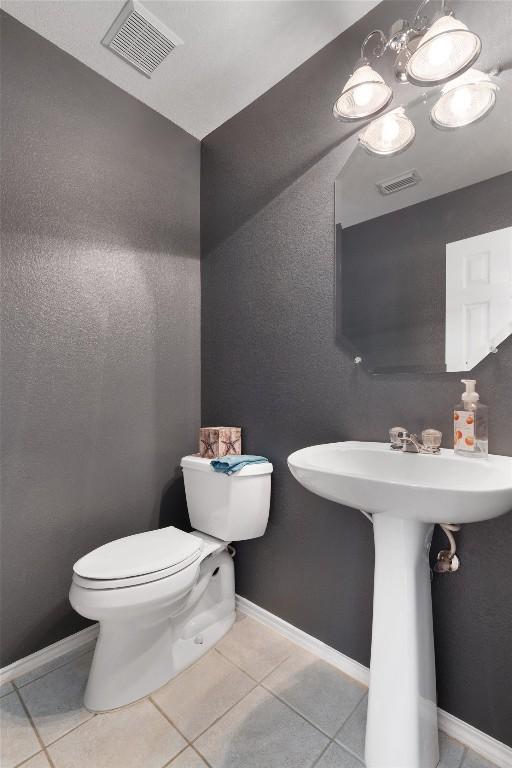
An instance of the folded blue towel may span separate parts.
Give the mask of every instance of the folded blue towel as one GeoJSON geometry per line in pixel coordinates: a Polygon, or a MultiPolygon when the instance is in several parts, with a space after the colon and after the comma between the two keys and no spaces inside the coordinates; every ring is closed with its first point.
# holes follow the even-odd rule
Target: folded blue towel
{"type": "Polygon", "coordinates": [[[210,463],[214,471],[230,475],[240,470],[247,465],[259,463],[263,463],[269,461],[265,457],[252,455],[229,455],[221,458],[212,460],[210,463]]]}

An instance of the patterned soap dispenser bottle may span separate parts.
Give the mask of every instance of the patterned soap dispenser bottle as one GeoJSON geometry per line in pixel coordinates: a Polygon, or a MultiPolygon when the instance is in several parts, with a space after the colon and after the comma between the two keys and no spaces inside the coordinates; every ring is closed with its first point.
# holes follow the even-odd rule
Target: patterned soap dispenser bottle
{"type": "Polygon", "coordinates": [[[471,457],[488,457],[488,408],[479,402],[479,395],[475,390],[476,380],[461,379],[466,388],[462,395],[461,403],[457,405],[454,411],[454,453],[471,457]]]}

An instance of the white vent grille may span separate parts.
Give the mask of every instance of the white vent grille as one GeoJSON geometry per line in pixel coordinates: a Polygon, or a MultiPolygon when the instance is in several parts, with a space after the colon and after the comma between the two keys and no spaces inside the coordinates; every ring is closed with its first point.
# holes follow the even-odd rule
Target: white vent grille
{"type": "Polygon", "coordinates": [[[183,44],[181,40],[142,5],[135,0],[128,0],[102,41],[105,46],[121,57],[149,78],[155,70],[176,46],[183,44]]]}
{"type": "Polygon", "coordinates": [[[389,195],[415,185],[421,181],[421,177],[416,170],[409,170],[400,175],[377,183],[376,185],[379,191],[383,195],[389,195]]]}

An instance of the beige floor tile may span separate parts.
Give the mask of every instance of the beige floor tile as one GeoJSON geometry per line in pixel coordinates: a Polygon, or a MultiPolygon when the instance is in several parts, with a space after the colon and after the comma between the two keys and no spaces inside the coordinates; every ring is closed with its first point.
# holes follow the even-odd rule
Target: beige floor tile
{"type": "Polygon", "coordinates": [[[235,623],[233,627],[217,645],[217,649],[230,660],[254,678],[260,680],[291,654],[295,646],[287,640],[262,624],[246,616],[244,620],[235,623]]]}
{"type": "Polygon", "coordinates": [[[0,726],[1,730],[0,753],[0,764],[2,768],[12,768],[41,750],[41,746],[27,716],[17,693],[13,692],[0,699],[0,726]]]}
{"type": "Polygon", "coordinates": [[[256,688],[239,703],[218,721],[195,742],[195,746],[213,768],[309,768],[328,742],[327,738],[293,711],[262,688],[256,688]]]}
{"type": "Polygon", "coordinates": [[[41,752],[35,756],[24,763],[18,768],[51,768],[50,764],[44,752],[41,752]]]}
{"type": "Polygon", "coordinates": [[[365,695],[366,688],[312,654],[298,648],[291,656],[266,678],[263,684],[327,734],[332,737],[365,695]]]}
{"type": "Polygon", "coordinates": [[[152,698],[189,741],[194,739],[251,690],[255,685],[254,681],[227,660],[220,654],[213,650],[168,684],[153,694],[152,698]]]}
{"type": "Polygon", "coordinates": [[[206,768],[206,764],[198,754],[190,747],[189,747],[169,764],[168,768],[206,768]]]}
{"type": "Polygon", "coordinates": [[[439,768],[459,768],[465,748],[463,744],[450,738],[442,732],[439,732],[440,761],[438,767],[439,768]]]}
{"type": "Polygon", "coordinates": [[[72,651],[50,661],[21,676],[15,678],[15,683],[18,688],[23,686],[35,680],[53,670],[63,666],[74,659],[91,652],[94,648],[96,640],[94,639],[78,650],[72,651]]]}
{"type": "Polygon", "coordinates": [[[8,694],[13,692],[14,690],[13,684],[11,682],[7,682],[0,685],[0,698],[8,694]]]}
{"type": "Polygon", "coordinates": [[[169,760],[187,745],[185,741],[149,700],[145,700],[136,704],[110,713],[98,715],[50,746],[48,750],[56,768],[162,768],[169,760]]]}
{"type": "Polygon", "coordinates": [[[43,741],[47,745],[82,723],[94,716],[83,707],[83,697],[92,658],[92,651],[20,688],[19,692],[24,701],[38,731],[43,741]]]}
{"type": "Polygon", "coordinates": [[[332,743],[315,766],[315,768],[364,768],[363,763],[347,752],[336,743],[332,743]]]}
{"type": "Polygon", "coordinates": [[[367,697],[366,695],[352,714],[344,724],[336,737],[336,741],[363,760],[364,756],[365,736],[367,716],[367,697]]]}
{"type": "Polygon", "coordinates": [[[468,750],[465,758],[462,764],[462,768],[496,768],[496,766],[479,755],[471,750],[468,750]]]}

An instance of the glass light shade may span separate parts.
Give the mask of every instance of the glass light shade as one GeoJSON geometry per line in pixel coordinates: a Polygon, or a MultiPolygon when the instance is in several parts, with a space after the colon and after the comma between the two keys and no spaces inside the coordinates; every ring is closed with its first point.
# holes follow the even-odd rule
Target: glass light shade
{"type": "Polygon", "coordinates": [[[481,42],[479,37],[468,29],[466,25],[452,16],[447,15],[441,17],[431,25],[423,37],[407,63],[406,69],[408,80],[414,84],[424,86],[431,86],[443,83],[468,69],[477,59],[481,50],[481,42]]]}
{"type": "Polygon", "coordinates": [[[470,69],[444,86],[440,97],[432,108],[430,115],[434,126],[445,129],[453,129],[468,125],[484,117],[494,106],[498,87],[487,74],[474,69],[470,69]]]}
{"type": "Polygon", "coordinates": [[[347,82],[340,96],[333,105],[333,115],[342,120],[348,121],[362,119],[376,114],[386,107],[393,95],[390,87],[386,84],[381,76],[367,63],[364,63],[356,69],[347,82]]]}
{"type": "Polygon", "coordinates": [[[359,136],[359,142],[369,153],[381,156],[391,156],[404,150],[413,142],[415,135],[415,129],[413,124],[406,115],[404,109],[400,107],[391,111],[371,122],[359,136]]]}

